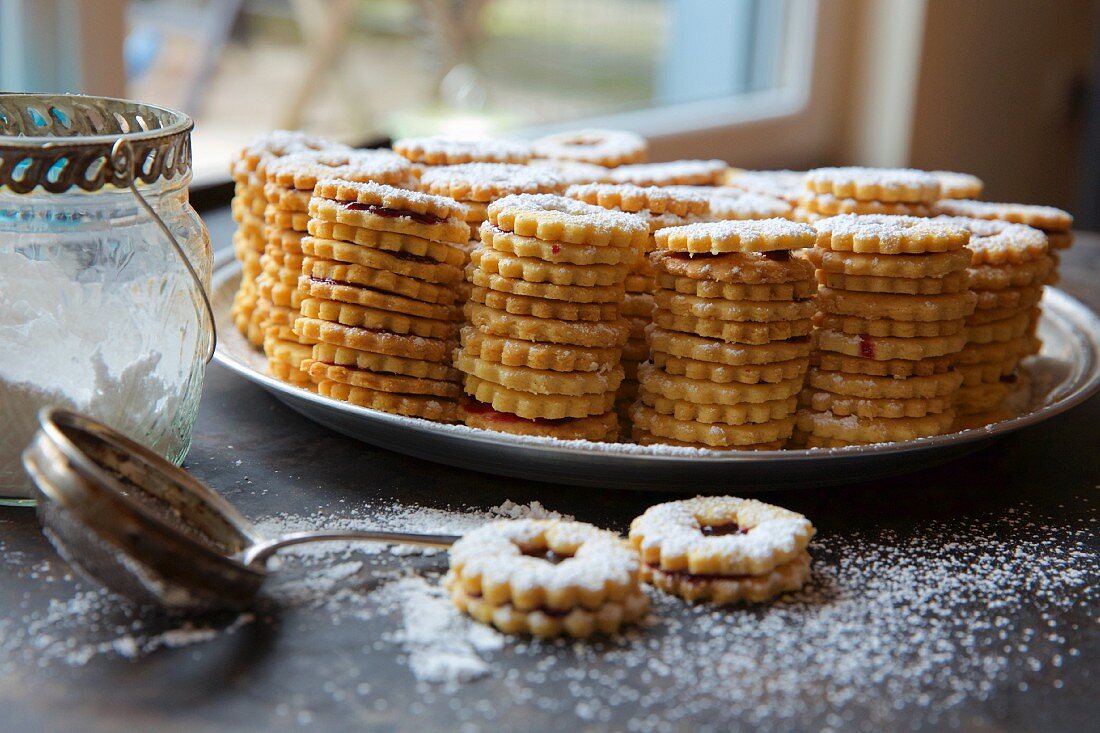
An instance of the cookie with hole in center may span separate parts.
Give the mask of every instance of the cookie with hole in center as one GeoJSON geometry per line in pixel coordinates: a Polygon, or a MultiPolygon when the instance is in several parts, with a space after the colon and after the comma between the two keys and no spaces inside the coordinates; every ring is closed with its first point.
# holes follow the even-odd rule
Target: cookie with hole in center
{"type": "Polygon", "coordinates": [[[815,533],[813,525],[802,515],[758,501],[733,497],[698,497],[691,499],[652,506],[631,523],[629,539],[641,556],[643,579],[664,591],[692,600],[707,600],[718,603],[759,602],[802,586],[809,577],[808,543],[815,533]]]}

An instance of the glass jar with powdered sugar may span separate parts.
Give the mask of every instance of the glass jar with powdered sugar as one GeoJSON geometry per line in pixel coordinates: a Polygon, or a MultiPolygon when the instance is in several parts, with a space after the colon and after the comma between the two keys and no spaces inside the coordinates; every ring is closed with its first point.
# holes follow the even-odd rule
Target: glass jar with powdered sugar
{"type": "Polygon", "coordinates": [[[35,430],[37,411],[46,404],[63,405],[100,419],[178,463],[187,453],[205,369],[214,345],[214,327],[207,297],[212,260],[208,234],[189,202],[191,120],[179,112],[129,101],[70,95],[0,94],[0,503],[26,502],[30,486],[21,464],[21,454],[35,430]]]}

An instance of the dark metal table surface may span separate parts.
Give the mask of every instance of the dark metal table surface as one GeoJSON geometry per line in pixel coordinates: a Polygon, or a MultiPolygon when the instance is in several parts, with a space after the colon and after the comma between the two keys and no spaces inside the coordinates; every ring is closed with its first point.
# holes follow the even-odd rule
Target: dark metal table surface
{"type": "MultiPolygon", "coordinates": [[[[488,667],[469,682],[440,685],[414,677],[399,613],[369,611],[397,576],[437,581],[445,556],[373,554],[351,563],[347,581],[320,588],[331,604],[262,602],[251,616],[184,621],[118,608],[73,577],[44,540],[29,509],[0,509],[0,608],[0,730],[11,731],[549,730],[963,730],[1008,731],[1094,729],[1100,703],[1097,507],[1100,470],[1100,397],[1079,408],[948,465],[888,480],[772,494],[765,499],[804,513],[816,523],[814,593],[799,603],[722,611],[658,602],[659,621],[620,640],[578,644],[508,640],[482,653],[488,667]],[[892,585],[912,579],[912,588],[876,586],[874,562],[910,562],[898,546],[915,556],[910,573],[882,572],[892,585]],[[801,632],[828,635],[809,655],[790,640],[801,632]],[[923,587],[942,566],[964,581],[933,577],[937,590],[923,587]],[[850,610],[863,603],[879,610],[863,618],[850,610]],[[830,628],[829,605],[846,609],[830,628]],[[1007,600],[996,592],[1001,586],[1014,588],[1007,600]],[[332,610],[347,602],[354,612],[332,610]],[[741,650],[758,658],[735,659],[741,650]]],[[[548,507],[619,531],[662,494],[590,490],[497,478],[438,466],[372,448],[322,429],[282,406],[258,388],[211,365],[186,468],[223,492],[247,514],[371,518],[392,505],[478,509],[537,500],[548,507]]],[[[1063,289],[1100,310],[1100,237],[1083,235],[1063,262],[1063,289]]],[[[216,211],[206,217],[216,241],[227,242],[228,212],[216,211]]]]}

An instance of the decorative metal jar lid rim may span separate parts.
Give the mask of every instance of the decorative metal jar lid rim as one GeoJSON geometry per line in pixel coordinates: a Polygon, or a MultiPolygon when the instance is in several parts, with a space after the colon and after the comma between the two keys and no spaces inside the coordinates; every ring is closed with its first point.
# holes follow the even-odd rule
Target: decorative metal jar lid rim
{"type": "Polygon", "coordinates": [[[124,189],[139,181],[150,184],[161,178],[168,180],[191,171],[190,133],[194,123],[186,114],[171,109],[123,99],[81,95],[0,93],[0,187],[22,195],[40,187],[50,193],[61,193],[75,187],[91,192],[109,185],[124,189]]]}

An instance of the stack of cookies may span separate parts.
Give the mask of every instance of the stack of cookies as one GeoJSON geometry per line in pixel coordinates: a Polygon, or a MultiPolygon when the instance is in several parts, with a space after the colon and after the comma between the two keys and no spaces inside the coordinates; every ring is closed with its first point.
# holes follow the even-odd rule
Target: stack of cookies
{"type": "Polygon", "coordinates": [[[468,324],[462,329],[462,348],[456,352],[455,365],[465,374],[464,389],[473,399],[464,401],[458,415],[466,425],[505,432],[561,438],[612,441],[618,437],[618,420],[612,408],[622,378],[621,351],[629,336],[629,327],[620,315],[626,278],[632,263],[648,237],[648,226],[639,216],[608,210],[552,194],[521,194],[501,198],[488,206],[488,220],[481,227],[481,246],[473,251],[467,276],[473,288],[465,309],[468,324]]]}
{"type": "Polygon", "coordinates": [[[817,221],[817,247],[807,255],[818,268],[819,289],[815,355],[799,417],[800,438],[811,448],[908,440],[948,432],[953,418],[952,401],[963,377],[952,364],[967,342],[966,319],[974,310],[977,297],[969,290],[966,269],[970,262],[968,229],[932,220],[905,216],[843,215],[817,221]]]}
{"type": "Polygon", "coordinates": [[[637,371],[639,364],[648,360],[649,352],[645,337],[645,330],[651,322],[654,305],[655,275],[647,254],[657,249],[653,235],[658,229],[688,224],[699,221],[709,213],[708,200],[688,187],[679,187],[675,192],[668,188],[649,187],[644,188],[630,184],[588,184],[571,186],[565,193],[568,197],[608,209],[628,212],[643,217],[649,225],[650,234],[643,252],[636,259],[625,282],[625,294],[621,312],[630,327],[630,337],[623,349],[622,360],[624,378],[617,395],[616,408],[620,415],[625,418],[638,393],[637,371]]]}
{"type": "Polygon", "coordinates": [[[866,168],[860,167],[816,168],[805,175],[805,191],[795,210],[795,219],[812,223],[823,218],[846,214],[871,215],[905,215],[917,217],[926,217],[932,215],[932,206],[941,196],[940,179],[932,173],[913,169],[866,168]]]}
{"type": "Polygon", "coordinates": [[[253,314],[258,302],[258,279],[262,271],[261,260],[267,243],[264,215],[267,204],[264,191],[266,165],[269,161],[292,153],[325,149],[347,149],[341,145],[307,133],[278,130],[256,137],[239,152],[231,165],[231,174],[235,183],[235,190],[232,202],[232,215],[238,227],[232,239],[236,257],[242,264],[242,278],[231,312],[235,324],[254,346],[259,347],[263,341],[263,332],[253,314]]]}
{"type": "Polygon", "coordinates": [[[1024,225],[960,217],[937,217],[934,221],[968,229],[971,234],[968,248],[973,254],[968,272],[969,286],[977,295],[977,308],[966,320],[967,344],[957,357],[956,368],[963,376],[963,385],[955,395],[956,428],[979,426],[1010,417],[1008,398],[1021,384],[1017,367],[1022,357],[1038,351],[1039,342],[1035,335],[1043,286],[1053,268],[1046,236],[1040,231],[1024,225]]]}
{"type": "Polygon", "coordinates": [[[761,450],[782,448],[793,432],[797,400],[808,364],[815,289],[812,266],[791,252],[814,244],[816,232],[809,226],[783,219],[769,219],[695,224],[659,230],[655,236],[658,250],[650,256],[657,278],[653,323],[647,331],[652,360],[638,367],[639,398],[630,411],[635,441],[723,449],[761,450]]]}
{"type": "Polygon", "coordinates": [[[941,200],[935,207],[935,212],[942,215],[967,217],[979,219],[996,220],[1030,226],[1041,231],[1047,236],[1053,267],[1045,282],[1047,284],[1056,284],[1060,278],[1058,272],[1061,252],[1070,248],[1074,242],[1072,233],[1073,217],[1068,212],[1054,207],[1035,205],[989,202],[969,200],[941,200]]]}
{"type": "Polygon", "coordinates": [[[300,368],[302,361],[310,356],[312,341],[301,339],[291,331],[303,297],[297,287],[302,270],[303,254],[301,243],[309,224],[309,206],[315,184],[321,179],[334,177],[361,182],[372,181],[406,187],[412,184],[411,164],[387,150],[323,150],[290,154],[271,161],[266,166],[263,192],[267,203],[265,214],[267,244],[261,262],[262,271],[258,281],[258,305],[253,314],[254,325],[264,334],[263,347],[268,359],[269,371],[280,380],[312,389],[313,381],[300,368]]]}
{"type": "Polygon", "coordinates": [[[461,248],[468,238],[465,207],[450,199],[401,189],[384,184],[328,179],[317,182],[309,206],[309,235],[300,242],[304,256],[299,286],[302,299],[293,331],[300,338],[313,344],[310,355],[300,366],[316,383],[319,394],[377,410],[447,422],[454,422],[459,374],[449,366],[460,315],[455,303],[465,255],[461,248]]]}

